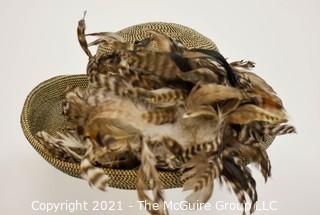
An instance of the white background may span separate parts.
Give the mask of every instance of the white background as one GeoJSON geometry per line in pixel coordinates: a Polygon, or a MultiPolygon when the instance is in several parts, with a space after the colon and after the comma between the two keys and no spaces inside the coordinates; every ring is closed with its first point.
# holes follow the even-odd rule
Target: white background
{"type": "MultiPolygon", "coordinates": [[[[105,193],[91,189],[84,181],[67,176],[54,168],[38,155],[24,137],[19,122],[24,100],[29,92],[40,82],[56,75],[84,73],[87,59],[78,44],[76,37],[76,25],[84,10],[88,11],[87,22],[88,32],[105,31],[115,31],[131,25],[151,21],[162,21],[175,22],[191,27],[212,39],[216,42],[222,54],[231,60],[250,59],[257,63],[256,72],[271,84],[282,99],[298,131],[298,135],[289,135],[277,138],[268,151],[273,165],[273,178],[265,185],[261,176],[255,172],[260,203],[264,202],[277,201],[277,211],[257,211],[256,214],[265,215],[305,214],[314,215],[319,214],[319,184],[320,178],[319,163],[319,133],[320,105],[319,68],[318,64],[320,45],[319,1],[315,0],[282,0],[186,1],[120,1],[32,0],[8,1],[0,0],[0,17],[1,101],[0,206],[0,214],[46,214],[31,210],[32,201],[52,202],[106,200],[122,201],[124,205],[136,205],[136,192],[112,189],[105,193]]],[[[209,202],[213,204],[219,200],[235,202],[234,196],[217,184],[214,196],[209,202]]],[[[222,211],[196,212],[171,211],[171,214],[241,214],[241,211],[226,210],[222,211]]],[[[185,195],[179,189],[166,191],[166,200],[182,201],[185,195]]],[[[106,212],[106,214],[134,214],[145,214],[135,207],[124,211],[106,212]]],[[[104,214],[100,213],[77,212],[76,214],[104,214]]],[[[69,214],[61,211],[55,214],[69,214]]]]}

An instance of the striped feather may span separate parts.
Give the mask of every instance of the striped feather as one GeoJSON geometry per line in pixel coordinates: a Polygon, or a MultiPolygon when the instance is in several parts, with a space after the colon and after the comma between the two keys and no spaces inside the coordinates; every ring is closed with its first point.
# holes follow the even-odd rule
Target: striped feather
{"type": "Polygon", "coordinates": [[[194,156],[188,161],[183,164],[182,167],[183,174],[181,178],[182,181],[186,181],[184,185],[184,190],[187,190],[192,189],[197,190],[201,187],[205,185],[206,185],[209,180],[210,177],[213,181],[213,179],[219,176],[222,169],[222,165],[220,157],[220,154],[211,156],[208,156],[203,153],[194,156]],[[200,180],[193,178],[198,176],[200,180]],[[188,180],[192,178],[194,179],[190,180],[188,180]]]}
{"type": "Polygon", "coordinates": [[[140,71],[145,73],[146,74],[152,74],[157,76],[164,80],[176,80],[180,71],[180,69],[168,53],[158,52],[145,52],[145,53],[137,55],[133,53],[132,52],[131,57],[129,60],[129,64],[132,69],[140,71]]]}
{"type": "Polygon", "coordinates": [[[269,110],[261,108],[255,105],[251,104],[246,104],[241,106],[236,110],[229,115],[228,115],[226,120],[228,123],[239,124],[247,124],[256,121],[262,121],[272,123],[279,123],[287,121],[287,119],[286,114],[282,111],[269,109],[269,110]]]}
{"type": "Polygon", "coordinates": [[[176,90],[168,88],[163,88],[159,89],[150,91],[151,95],[151,96],[147,98],[147,101],[151,104],[159,105],[170,104],[175,104],[179,102],[179,101],[182,102],[185,97],[184,93],[180,90],[176,90]]]}
{"type": "Polygon", "coordinates": [[[178,76],[183,80],[186,81],[196,84],[199,82],[204,83],[214,83],[219,82],[219,76],[214,72],[208,68],[199,68],[186,72],[180,72],[178,76]]]}
{"type": "Polygon", "coordinates": [[[110,178],[109,176],[105,174],[104,170],[101,168],[96,167],[90,162],[89,158],[85,157],[81,160],[80,167],[81,177],[86,180],[87,180],[90,186],[93,186],[99,189],[99,190],[106,191],[110,178]]]}
{"type": "Polygon", "coordinates": [[[242,100],[248,98],[248,95],[241,91],[236,88],[221,85],[213,84],[206,84],[199,86],[199,88],[193,90],[187,99],[187,107],[198,106],[203,105],[213,104],[218,102],[227,100],[232,99],[237,99],[242,100]]]}
{"type": "Polygon", "coordinates": [[[245,215],[245,207],[246,199],[245,195],[246,193],[251,201],[251,206],[250,213],[253,213],[255,209],[255,205],[257,201],[256,183],[249,170],[247,167],[243,167],[236,163],[235,158],[226,158],[224,159],[223,160],[223,169],[221,173],[223,181],[230,186],[231,190],[234,192],[237,197],[238,201],[243,205],[243,212],[245,215]]]}
{"type": "Polygon", "coordinates": [[[194,191],[185,199],[190,203],[205,202],[209,200],[211,196],[213,191],[214,179],[219,176],[221,171],[220,166],[222,166],[218,164],[219,160],[209,160],[203,155],[198,155],[193,157],[190,161],[182,165],[183,174],[181,178],[182,181],[185,181],[183,185],[183,191],[192,190],[194,191]]]}
{"type": "Polygon", "coordinates": [[[78,40],[80,44],[81,47],[89,58],[93,57],[92,56],[92,55],[89,49],[88,50],[88,46],[85,36],[85,31],[86,27],[85,22],[86,11],[85,11],[82,19],[78,22],[78,26],[77,30],[78,40]]]}
{"type": "Polygon", "coordinates": [[[285,124],[269,124],[264,126],[263,127],[263,133],[266,134],[273,136],[283,135],[286,134],[297,133],[295,127],[291,125],[285,124]]]}
{"type": "Polygon", "coordinates": [[[137,182],[137,186],[138,196],[140,200],[141,201],[145,201],[149,203],[158,203],[159,205],[159,210],[150,210],[148,211],[152,214],[163,215],[167,214],[167,210],[165,207],[163,194],[161,188],[161,182],[160,180],[158,171],[156,169],[156,160],[152,152],[150,151],[147,140],[144,140],[142,144],[141,159],[141,163],[138,175],[137,182]],[[146,186],[145,181],[146,179],[149,183],[149,186],[152,191],[153,199],[150,198],[144,191],[146,186]]]}
{"type": "Polygon", "coordinates": [[[176,118],[176,109],[174,108],[159,108],[157,109],[156,109],[142,113],[142,118],[147,122],[153,124],[160,125],[166,123],[171,123],[175,122],[176,118]]]}
{"type": "Polygon", "coordinates": [[[46,132],[42,131],[37,133],[37,137],[38,137],[43,146],[43,147],[47,149],[49,153],[51,153],[53,157],[55,157],[59,159],[63,159],[67,161],[76,163],[80,161],[85,152],[87,147],[85,143],[81,143],[81,140],[76,136],[74,136],[70,134],[62,134],[58,133],[56,138],[46,132]]]}

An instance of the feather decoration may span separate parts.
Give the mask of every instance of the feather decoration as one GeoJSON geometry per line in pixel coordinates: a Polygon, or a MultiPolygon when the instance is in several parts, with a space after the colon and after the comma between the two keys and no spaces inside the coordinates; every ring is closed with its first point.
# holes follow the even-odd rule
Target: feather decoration
{"type": "Polygon", "coordinates": [[[105,175],[102,167],[129,169],[138,168],[137,184],[138,198],[143,201],[160,204],[160,210],[149,209],[149,213],[161,215],[168,214],[165,205],[159,170],[169,170],[182,172],[183,189],[192,191],[187,200],[192,203],[208,201],[213,193],[214,183],[218,178],[221,183],[230,187],[241,204],[251,201],[250,214],[254,212],[257,200],[256,183],[246,163],[248,161],[256,163],[266,181],[271,174],[271,164],[263,141],[266,135],[276,136],[296,132],[295,128],[287,123],[288,117],[281,100],[267,82],[251,71],[255,66],[255,62],[242,60],[230,63],[217,51],[198,49],[189,49],[180,42],[159,31],[144,29],[149,38],[128,43],[119,34],[110,32],[87,33],[84,18],[78,22],[77,32],[79,43],[88,58],[87,73],[89,83],[87,89],[75,88],[67,89],[63,105],[63,113],[73,130],[59,133],[54,135],[41,130],[38,134],[39,140],[52,156],[68,161],[80,163],[81,176],[92,186],[105,191],[112,176],[105,175]],[[88,48],[97,45],[97,51],[94,55],[88,48]],[[87,37],[97,37],[93,42],[87,42],[87,37]],[[151,198],[146,192],[147,188],[152,190],[151,198]]]}
{"type": "Polygon", "coordinates": [[[161,183],[160,181],[158,172],[156,168],[156,160],[153,153],[151,151],[148,146],[148,140],[144,140],[142,144],[141,159],[141,163],[138,176],[137,183],[138,196],[140,201],[151,203],[155,203],[155,202],[159,204],[159,210],[150,210],[148,211],[152,214],[163,215],[167,214],[167,210],[165,207],[163,194],[161,188],[161,183]],[[149,185],[152,190],[153,195],[153,199],[150,198],[144,191],[145,187],[144,180],[147,180],[149,185]],[[145,179],[142,179],[144,175],[145,179]]]}

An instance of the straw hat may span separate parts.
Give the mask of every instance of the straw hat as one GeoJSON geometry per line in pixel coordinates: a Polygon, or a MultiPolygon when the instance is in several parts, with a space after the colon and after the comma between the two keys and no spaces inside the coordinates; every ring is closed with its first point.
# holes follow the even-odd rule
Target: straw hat
{"type": "MultiPolygon", "coordinates": [[[[69,175],[76,177],[80,177],[80,163],[75,163],[67,162],[61,159],[54,158],[50,154],[37,139],[36,133],[43,130],[53,135],[57,132],[61,131],[66,128],[67,124],[62,114],[62,101],[64,97],[64,92],[67,87],[73,87],[77,86],[85,88],[88,84],[87,75],[66,75],[54,77],[41,83],[32,90],[26,99],[21,116],[21,123],[25,136],[38,153],[51,164],[58,169],[69,175]]],[[[188,48],[195,48],[210,49],[218,51],[218,49],[214,42],[197,32],[187,27],[172,23],[165,23],[155,22],[132,26],[124,29],[118,32],[126,41],[131,42],[144,39],[149,36],[144,31],[145,28],[152,29],[162,32],[174,39],[178,40],[188,48]]],[[[112,178],[108,185],[111,187],[125,189],[136,189],[136,183],[137,170],[132,170],[110,169],[105,168],[105,172],[112,178]]],[[[170,171],[160,171],[160,178],[162,182],[163,188],[174,188],[182,186],[179,173],[170,171]]],[[[266,147],[270,145],[274,138],[267,135],[265,143],[266,147]]]]}

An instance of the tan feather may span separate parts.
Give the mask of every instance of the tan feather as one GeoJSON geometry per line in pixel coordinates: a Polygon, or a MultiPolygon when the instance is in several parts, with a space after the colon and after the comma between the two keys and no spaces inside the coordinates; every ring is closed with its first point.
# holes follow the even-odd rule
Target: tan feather
{"type": "Polygon", "coordinates": [[[204,83],[215,83],[219,82],[219,76],[214,72],[208,68],[199,68],[186,72],[180,72],[178,75],[182,80],[190,82],[196,84],[199,82],[204,83]]]}
{"type": "Polygon", "coordinates": [[[262,121],[272,123],[279,123],[287,121],[286,113],[282,112],[284,111],[268,109],[270,110],[263,109],[255,105],[250,104],[246,104],[246,105],[241,106],[235,111],[226,117],[226,121],[229,123],[238,124],[247,124],[256,121],[262,121]]]}
{"type": "Polygon", "coordinates": [[[56,138],[46,132],[42,131],[37,133],[37,136],[45,149],[46,147],[47,149],[54,157],[67,160],[70,162],[75,162],[75,163],[80,161],[84,155],[86,151],[88,146],[87,146],[86,142],[82,142],[77,136],[74,136],[68,133],[66,134],[58,133],[56,138]]]}
{"type": "Polygon", "coordinates": [[[229,64],[233,67],[239,67],[244,68],[248,70],[249,70],[255,67],[255,62],[251,61],[248,61],[243,60],[239,61],[232,62],[229,64]]]}
{"type": "Polygon", "coordinates": [[[220,176],[221,169],[222,167],[221,162],[219,157],[215,157],[212,159],[208,158],[205,154],[200,154],[193,157],[189,161],[182,165],[182,169],[185,170],[181,178],[181,180],[186,182],[183,185],[183,191],[190,190],[194,191],[186,198],[189,202],[193,203],[200,202],[207,202],[211,196],[213,191],[213,186],[215,178],[220,176]]]}
{"type": "Polygon", "coordinates": [[[81,177],[88,181],[89,185],[92,186],[93,186],[103,191],[106,191],[110,177],[104,173],[103,169],[95,167],[90,161],[87,157],[83,158],[80,165],[81,177]]]}
{"type": "Polygon", "coordinates": [[[245,71],[239,73],[240,77],[249,80],[250,84],[250,85],[249,89],[254,93],[258,95],[262,98],[261,103],[262,106],[271,107],[282,109],[283,105],[281,100],[276,94],[276,93],[271,86],[266,83],[266,81],[261,78],[257,75],[251,72],[247,72],[245,71]]]}
{"type": "Polygon", "coordinates": [[[142,113],[142,118],[146,120],[149,123],[160,125],[160,124],[169,123],[173,123],[176,119],[176,109],[174,108],[159,108],[151,111],[149,111],[142,113]]]}
{"type": "Polygon", "coordinates": [[[152,48],[155,50],[161,52],[171,52],[172,50],[172,40],[168,36],[163,33],[159,32],[155,30],[148,29],[147,31],[146,29],[146,33],[151,34],[152,39],[156,44],[156,48],[152,48]]]}
{"type": "Polygon", "coordinates": [[[284,134],[297,133],[295,127],[291,126],[293,125],[283,124],[268,124],[263,126],[263,133],[266,134],[273,136],[284,135],[284,134]]]}
{"type": "Polygon", "coordinates": [[[160,89],[150,91],[151,94],[153,94],[146,99],[150,104],[161,105],[173,105],[177,103],[182,102],[185,96],[183,92],[181,90],[177,90],[168,88],[162,88],[160,89]]]}
{"type": "Polygon", "coordinates": [[[245,93],[238,89],[231,87],[221,85],[213,84],[205,84],[200,86],[199,87],[199,88],[194,90],[188,97],[187,100],[187,107],[191,107],[197,105],[204,105],[211,104],[222,101],[232,99],[237,99],[241,100],[249,97],[245,93]]]}
{"type": "Polygon", "coordinates": [[[81,47],[89,58],[93,57],[92,56],[92,55],[89,49],[88,50],[88,46],[85,36],[85,32],[86,28],[85,21],[86,12],[85,10],[83,17],[78,23],[77,31],[78,39],[79,42],[81,47]]]}
{"type": "Polygon", "coordinates": [[[142,144],[141,159],[141,164],[138,176],[137,184],[138,196],[141,202],[142,201],[146,201],[150,203],[158,203],[159,205],[159,210],[153,211],[155,210],[150,210],[148,211],[152,214],[156,214],[163,215],[167,214],[167,210],[165,206],[164,201],[163,194],[161,188],[161,183],[158,172],[155,167],[156,167],[156,160],[153,154],[150,150],[147,144],[147,140],[144,140],[142,144]],[[152,190],[153,195],[153,199],[150,198],[145,192],[145,183],[143,183],[144,179],[143,178],[149,182],[149,186],[152,190]]]}
{"type": "Polygon", "coordinates": [[[158,52],[145,52],[142,54],[130,54],[130,56],[128,59],[129,64],[132,69],[140,71],[145,72],[145,74],[151,74],[155,75],[159,77],[163,80],[176,80],[180,71],[180,70],[176,63],[173,61],[168,53],[158,52]]]}

